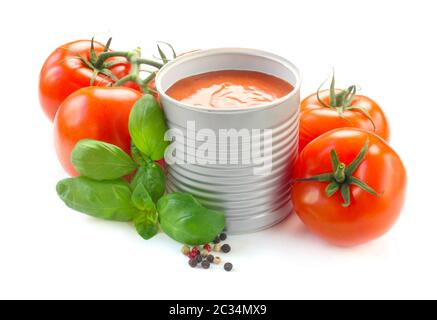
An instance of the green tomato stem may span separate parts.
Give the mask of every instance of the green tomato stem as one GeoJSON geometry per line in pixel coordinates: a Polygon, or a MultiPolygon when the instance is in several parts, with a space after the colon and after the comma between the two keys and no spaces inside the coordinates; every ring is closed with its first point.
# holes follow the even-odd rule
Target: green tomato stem
{"type": "Polygon", "coordinates": [[[139,58],[138,60],[137,58],[137,63],[140,64],[144,64],[152,66],[158,69],[160,69],[163,65],[163,64],[149,59],[139,58]]]}
{"type": "Polygon", "coordinates": [[[128,75],[116,81],[113,85],[114,86],[120,86],[126,83],[126,82],[133,81],[133,78],[131,74],[128,75]]]}
{"type": "Polygon", "coordinates": [[[131,69],[128,75],[120,79],[113,84],[115,86],[120,86],[130,81],[134,82],[141,88],[143,92],[148,92],[147,85],[140,77],[140,66],[143,62],[141,58],[141,48],[136,48],[136,49],[126,53],[122,52],[125,57],[127,58],[131,65],[131,69]]]}
{"type": "Polygon", "coordinates": [[[334,179],[340,184],[342,184],[346,179],[345,171],[346,167],[347,166],[343,163],[340,163],[337,167],[335,172],[334,173],[334,179]]]}
{"type": "MultiPolygon", "coordinates": [[[[95,53],[93,43],[90,51],[91,61],[89,62],[82,58],[87,65],[92,69],[95,70],[95,74],[92,79],[91,84],[93,83],[96,76],[101,73],[111,77],[114,81],[113,86],[120,86],[130,81],[135,82],[141,89],[145,93],[150,93],[153,91],[149,89],[149,83],[155,78],[155,72],[153,72],[146,78],[143,81],[140,76],[141,69],[141,65],[149,65],[159,70],[163,65],[163,63],[141,57],[141,49],[137,48],[131,51],[108,51],[112,39],[110,39],[106,45],[104,51],[97,56],[95,53]],[[129,74],[118,80],[111,72],[109,68],[114,65],[115,61],[106,62],[107,58],[122,57],[127,59],[131,66],[129,74]]],[[[175,50],[170,46],[173,51],[175,50]]]]}
{"type": "Polygon", "coordinates": [[[140,76],[140,67],[143,63],[154,67],[160,69],[163,65],[163,64],[156,62],[152,60],[146,59],[141,58],[141,50],[142,49],[138,48],[130,52],[125,55],[131,65],[131,69],[128,75],[120,79],[114,83],[114,86],[119,86],[129,81],[135,82],[141,89],[145,93],[149,93],[149,89],[148,86],[150,82],[155,76],[155,72],[151,73],[148,77],[142,80],[140,76]]]}
{"type": "Polygon", "coordinates": [[[99,55],[95,63],[95,68],[99,69],[102,68],[102,67],[104,63],[108,58],[115,57],[123,57],[128,58],[130,54],[130,52],[120,51],[110,51],[112,52],[107,51],[109,52],[104,52],[99,55]]]}

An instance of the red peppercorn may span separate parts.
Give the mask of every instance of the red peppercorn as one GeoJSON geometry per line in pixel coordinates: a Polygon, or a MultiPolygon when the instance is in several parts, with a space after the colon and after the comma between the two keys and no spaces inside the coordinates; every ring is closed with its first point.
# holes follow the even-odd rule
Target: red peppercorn
{"type": "Polygon", "coordinates": [[[197,247],[193,247],[191,251],[191,253],[195,253],[193,254],[197,255],[201,252],[200,251],[197,247]]]}
{"type": "Polygon", "coordinates": [[[210,244],[206,244],[202,247],[209,252],[211,252],[211,248],[210,244]]]}
{"type": "Polygon", "coordinates": [[[188,257],[192,259],[195,258],[196,258],[197,254],[198,255],[195,251],[191,251],[188,255],[188,257]]]}

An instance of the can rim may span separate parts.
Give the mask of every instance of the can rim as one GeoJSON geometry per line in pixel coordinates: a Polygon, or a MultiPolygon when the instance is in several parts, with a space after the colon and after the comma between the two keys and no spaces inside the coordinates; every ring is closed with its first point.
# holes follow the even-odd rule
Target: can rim
{"type": "Polygon", "coordinates": [[[166,64],[157,72],[155,84],[156,89],[161,97],[163,97],[179,107],[185,108],[193,111],[213,113],[232,113],[251,112],[259,110],[263,110],[273,108],[282,103],[290,99],[299,93],[301,88],[302,78],[300,71],[292,62],[278,55],[265,51],[247,48],[229,47],[231,48],[216,48],[196,51],[185,54],[166,64]],[[204,106],[193,106],[177,100],[167,95],[162,86],[162,80],[168,70],[177,66],[187,61],[196,59],[210,55],[215,55],[218,54],[244,54],[254,56],[258,56],[269,59],[279,63],[293,73],[296,78],[296,83],[293,90],[286,95],[269,103],[257,106],[249,107],[215,108],[204,106]]]}

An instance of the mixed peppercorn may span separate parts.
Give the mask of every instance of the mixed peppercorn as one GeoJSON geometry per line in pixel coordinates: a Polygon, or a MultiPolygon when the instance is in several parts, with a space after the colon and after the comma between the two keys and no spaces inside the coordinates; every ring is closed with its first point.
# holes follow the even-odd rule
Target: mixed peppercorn
{"type": "MultiPolygon", "coordinates": [[[[196,246],[190,247],[186,245],[181,248],[182,253],[189,258],[189,265],[193,268],[200,266],[205,269],[209,269],[212,265],[210,264],[221,265],[222,261],[220,257],[213,254],[221,252],[224,253],[228,253],[231,251],[231,247],[229,244],[225,244],[221,245],[220,242],[226,240],[228,236],[224,233],[220,233],[214,240],[212,245],[208,243],[203,245],[200,249],[196,246]]],[[[234,266],[228,262],[224,264],[224,270],[228,272],[232,270],[234,266]]]]}

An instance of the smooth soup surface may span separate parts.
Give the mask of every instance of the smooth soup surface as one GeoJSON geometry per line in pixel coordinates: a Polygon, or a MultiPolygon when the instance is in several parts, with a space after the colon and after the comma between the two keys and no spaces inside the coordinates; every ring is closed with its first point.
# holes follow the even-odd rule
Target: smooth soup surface
{"type": "Polygon", "coordinates": [[[290,83],[274,76],[259,72],[238,70],[224,70],[205,73],[188,77],[178,81],[167,90],[167,94],[171,97],[186,104],[194,106],[199,106],[215,108],[228,108],[251,107],[268,104],[290,93],[294,88],[290,83]]]}

